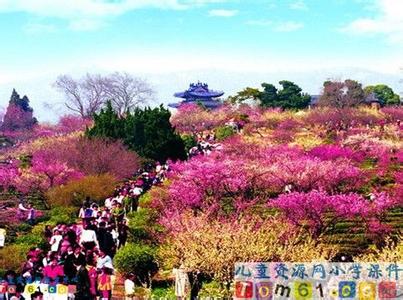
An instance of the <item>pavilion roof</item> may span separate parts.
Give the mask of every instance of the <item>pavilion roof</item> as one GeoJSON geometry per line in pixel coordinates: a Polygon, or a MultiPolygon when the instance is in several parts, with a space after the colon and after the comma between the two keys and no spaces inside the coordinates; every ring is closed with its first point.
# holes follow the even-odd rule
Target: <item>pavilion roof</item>
{"type": "Polygon", "coordinates": [[[175,97],[188,99],[191,98],[211,98],[220,97],[225,94],[223,93],[225,92],[211,90],[209,89],[207,84],[199,82],[195,84],[194,83],[190,84],[189,89],[183,92],[179,92],[174,94],[175,97]]]}

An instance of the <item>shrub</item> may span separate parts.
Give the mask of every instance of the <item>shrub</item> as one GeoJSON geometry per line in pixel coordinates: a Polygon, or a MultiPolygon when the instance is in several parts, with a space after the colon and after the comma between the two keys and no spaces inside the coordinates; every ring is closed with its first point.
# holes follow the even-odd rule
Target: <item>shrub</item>
{"type": "Polygon", "coordinates": [[[77,213],[77,209],[74,207],[54,207],[49,213],[50,218],[49,219],[46,223],[50,225],[55,225],[59,223],[67,223],[65,224],[71,223],[76,221],[77,213]]]}
{"type": "Polygon", "coordinates": [[[232,127],[228,126],[219,126],[221,127],[217,127],[215,130],[216,139],[220,141],[225,139],[235,134],[235,130],[232,127]]]}
{"type": "Polygon", "coordinates": [[[15,244],[17,244],[29,247],[35,246],[36,247],[42,248],[42,249],[46,247],[47,243],[44,238],[43,235],[42,231],[39,235],[36,233],[31,233],[23,235],[18,236],[15,241],[15,244]]]}
{"type": "Polygon", "coordinates": [[[21,244],[13,244],[0,249],[0,265],[2,269],[19,271],[22,265],[26,260],[26,256],[30,247],[32,247],[32,245],[24,244],[25,243],[21,244]]]}
{"type": "Polygon", "coordinates": [[[49,190],[46,194],[48,201],[51,206],[80,206],[86,197],[90,197],[93,201],[100,202],[112,194],[117,183],[115,178],[111,175],[107,174],[95,175],[86,176],[81,179],[68,182],[66,185],[53,188],[49,190]]]}
{"type": "Polygon", "coordinates": [[[165,288],[156,288],[152,290],[152,299],[174,299],[176,298],[174,289],[172,287],[169,287],[165,288]]]}
{"type": "Polygon", "coordinates": [[[398,236],[395,242],[392,237],[387,237],[385,241],[385,245],[380,249],[374,249],[368,253],[358,257],[359,261],[366,262],[382,261],[383,262],[401,262],[403,259],[403,240],[402,236],[398,236]]]}
{"type": "Polygon", "coordinates": [[[152,198],[150,193],[146,193],[142,195],[141,195],[139,199],[139,207],[143,208],[148,207],[150,206],[152,202],[152,198]]]}
{"type": "Polygon", "coordinates": [[[123,247],[118,250],[114,258],[115,267],[116,267],[118,271],[124,275],[133,272],[137,277],[140,282],[149,286],[153,275],[157,273],[158,267],[155,257],[155,249],[149,246],[144,245],[140,245],[132,243],[128,243],[123,247]]]}
{"type": "Polygon", "coordinates": [[[193,147],[197,145],[197,143],[196,139],[193,135],[187,134],[185,134],[181,136],[181,137],[184,143],[185,147],[185,151],[187,152],[193,147]]]}
{"type": "Polygon", "coordinates": [[[231,297],[231,293],[226,289],[223,286],[223,285],[216,281],[210,281],[212,282],[204,283],[202,287],[202,288],[199,293],[199,297],[215,297],[219,298],[226,297],[231,297]]]}
{"type": "Polygon", "coordinates": [[[129,228],[130,236],[133,242],[152,242],[156,232],[161,230],[161,226],[157,222],[157,218],[155,210],[148,208],[142,208],[136,212],[129,215],[129,228]]]}
{"type": "Polygon", "coordinates": [[[30,224],[26,223],[23,223],[19,224],[16,228],[17,231],[22,232],[29,232],[32,228],[32,226],[30,224]]]}

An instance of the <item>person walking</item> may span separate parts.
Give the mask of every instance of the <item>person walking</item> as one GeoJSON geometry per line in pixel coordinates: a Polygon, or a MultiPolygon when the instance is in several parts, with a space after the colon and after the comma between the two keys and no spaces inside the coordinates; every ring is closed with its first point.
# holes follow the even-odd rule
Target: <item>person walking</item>
{"type": "Polygon", "coordinates": [[[125,294],[125,300],[134,300],[135,286],[134,279],[135,281],[135,275],[132,273],[130,273],[124,282],[125,294]]]}
{"type": "Polygon", "coordinates": [[[75,300],[86,300],[91,299],[90,286],[90,280],[88,271],[86,267],[86,261],[84,260],[82,261],[81,261],[77,271],[77,284],[76,289],[75,300]]]}
{"type": "Polygon", "coordinates": [[[35,223],[35,210],[32,205],[33,204],[28,204],[27,210],[28,212],[27,221],[28,225],[29,223],[32,227],[35,223]]]}
{"type": "Polygon", "coordinates": [[[183,264],[181,264],[179,268],[174,268],[173,270],[173,274],[175,277],[175,295],[177,298],[177,300],[184,300],[186,297],[188,289],[189,281],[189,279],[187,273],[183,264]]]}
{"type": "Polygon", "coordinates": [[[111,275],[113,270],[107,267],[103,267],[101,271],[101,273],[98,277],[98,289],[100,293],[100,300],[110,300],[112,295],[112,280],[111,275]]]}
{"type": "Polygon", "coordinates": [[[60,243],[63,238],[59,231],[60,230],[55,230],[52,237],[51,238],[49,242],[49,243],[51,246],[51,251],[56,253],[58,252],[60,243]]]}
{"type": "Polygon", "coordinates": [[[3,248],[5,243],[6,233],[6,229],[4,228],[0,228],[0,248],[3,248]]]}

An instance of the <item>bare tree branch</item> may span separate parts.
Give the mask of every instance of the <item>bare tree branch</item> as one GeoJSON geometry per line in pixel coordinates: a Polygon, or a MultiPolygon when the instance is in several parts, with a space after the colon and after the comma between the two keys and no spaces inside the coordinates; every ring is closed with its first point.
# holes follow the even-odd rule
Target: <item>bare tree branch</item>
{"type": "Polygon", "coordinates": [[[146,103],[153,98],[154,92],[150,86],[145,80],[138,78],[134,77],[127,73],[122,73],[116,72],[108,76],[110,85],[109,86],[109,94],[115,109],[120,115],[122,115],[127,112],[138,106],[146,103]]]}
{"type": "Polygon", "coordinates": [[[77,80],[68,75],[60,75],[57,79],[53,86],[57,89],[65,94],[66,101],[65,103],[66,107],[75,113],[79,114],[84,118],[90,117],[95,113],[99,111],[106,101],[110,100],[114,108],[120,116],[140,105],[143,105],[153,98],[154,92],[148,83],[144,80],[133,76],[127,73],[122,73],[116,72],[105,76],[98,74],[87,74],[82,78],[77,80]]]}

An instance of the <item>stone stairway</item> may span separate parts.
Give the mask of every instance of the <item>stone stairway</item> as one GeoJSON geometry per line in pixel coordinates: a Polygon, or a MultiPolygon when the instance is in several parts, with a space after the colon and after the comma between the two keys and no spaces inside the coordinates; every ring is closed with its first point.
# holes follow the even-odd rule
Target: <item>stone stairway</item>
{"type": "Polygon", "coordinates": [[[124,279],[118,274],[117,273],[112,295],[112,300],[121,300],[125,299],[124,288],[124,279]]]}

